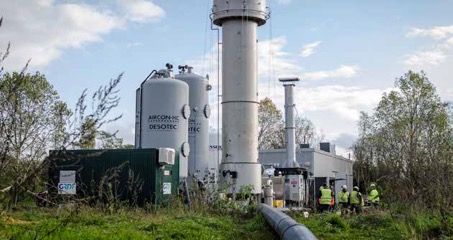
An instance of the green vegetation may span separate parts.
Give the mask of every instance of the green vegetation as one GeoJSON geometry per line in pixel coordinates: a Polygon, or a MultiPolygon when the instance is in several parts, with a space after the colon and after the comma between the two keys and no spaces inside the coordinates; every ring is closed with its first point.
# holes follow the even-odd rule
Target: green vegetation
{"type": "Polygon", "coordinates": [[[29,208],[22,211],[9,212],[8,215],[2,215],[0,219],[0,239],[77,239],[260,239],[264,240],[277,238],[258,213],[252,217],[238,217],[234,215],[222,215],[202,210],[193,211],[182,208],[165,208],[147,211],[143,209],[122,209],[112,215],[93,208],[82,208],[76,211],[60,210],[53,208],[45,209],[29,208]]]}
{"type": "Polygon", "coordinates": [[[381,196],[381,200],[393,208],[396,205],[402,205],[420,210],[430,211],[444,215],[453,208],[453,195],[451,190],[453,186],[453,160],[452,156],[453,142],[453,115],[451,111],[451,103],[444,103],[438,95],[434,86],[423,71],[419,72],[408,71],[405,75],[395,80],[395,90],[383,94],[381,100],[372,114],[362,113],[359,122],[359,138],[353,146],[354,155],[356,159],[354,166],[354,179],[361,189],[369,191],[370,183],[376,183],[381,196]]]}
{"type": "Polygon", "coordinates": [[[439,215],[416,213],[408,213],[405,215],[393,215],[388,212],[383,212],[379,211],[361,215],[344,216],[340,216],[336,214],[321,214],[315,215],[305,218],[302,214],[294,213],[290,214],[295,220],[305,225],[320,239],[387,239],[391,240],[404,239],[453,239],[452,235],[453,225],[453,215],[446,218],[448,226],[444,226],[444,222],[439,215]]]}
{"type": "MultiPolygon", "coordinates": [[[[20,210],[3,213],[0,218],[0,239],[144,239],[278,239],[278,237],[266,223],[260,214],[241,214],[237,212],[221,212],[200,208],[190,210],[180,205],[172,205],[171,207],[155,209],[127,208],[120,208],[114,213],[109,213],[105,209],[82,207],[77,209],[25,207],[20,210]]],[[[297,221],[308,227],[318,239],[448,239],[452,239],[453,225],[453,215],[449,215],[443,220],[438,215],[417,213],[409,210],[405,215],[393,214],[389,212],[379,211],[360,215],[341,216],[334,214],[315,214],[305,218],[302,213],[294,212],[289,214],[297,221]]]]}
{"type": "MultiPolygon", "coordinates": [[[[270,98],[267,97],[261,100],[260,100],[258,112],[258,121],[259,125],[258,139],[259,149],[278,149],[285,148],[285,124],[282,113],[270,98]]],[[[296,133],[296,143],[309,143],[313,145],[318,142],[322,141],[324,136],[316,131],[314,124],[309,119],[298,116],[295,120],[296,133]]]]}

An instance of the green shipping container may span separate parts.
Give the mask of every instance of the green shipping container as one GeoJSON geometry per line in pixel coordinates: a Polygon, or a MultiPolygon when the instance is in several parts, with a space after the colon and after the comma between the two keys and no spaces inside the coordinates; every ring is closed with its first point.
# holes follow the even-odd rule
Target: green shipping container
{"type": "Polygon", "coordinates": [[[77,197],[95,200],[106,201],[114,197],[119,200],[127,202],[131,205],[136,204],[143,207],[146,203],[159,205],[167,203],[170,196],[176,196],[179,188],[179,153],[175,153],[175,165],[160,165],[158,161],[159,157],[159,149],[109,149],[107,150],[76,150],[54,151],[50,151],[49,178],[49,192],[56,194],[76,194],[77,197]]]}

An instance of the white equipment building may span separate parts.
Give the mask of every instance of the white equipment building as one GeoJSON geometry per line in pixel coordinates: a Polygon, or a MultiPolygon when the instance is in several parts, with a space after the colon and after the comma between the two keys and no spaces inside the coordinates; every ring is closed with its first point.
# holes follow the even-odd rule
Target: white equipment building
{"type": "MultiPolygon", "coordinates": [[[[335,154],[334,145],[327,143],[320,143],[320,147],[311,147],[306,144],[300,144],[299,148],[296,149],[296,160],[300,166],[306,168],[308,173],[308,201],[309,205],[316,198],[320,187],[324,182],[335,186],[335,192],[338,193],[341,189],[341,185],[347,185],[349,190],[351,191],[353,186],[353,161],[351,160],[335,154]]],[[[271,150],[259,150],[259,161],[265,168],[276,167],[280,167],[284,166],[286,159],[286,149],[273,149],[271,150]]]]}

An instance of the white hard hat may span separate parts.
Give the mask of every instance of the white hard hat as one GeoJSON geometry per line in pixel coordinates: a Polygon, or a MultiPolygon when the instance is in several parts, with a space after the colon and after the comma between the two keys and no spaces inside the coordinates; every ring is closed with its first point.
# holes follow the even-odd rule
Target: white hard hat
{"type": "Polygon", "coordinates": [[[347,189],[347,186],[345,185],[342,186],[343,189],[347,189]]]}
{"type": "Polygon", "coordinates": [[[376,186],[373,182],[371,185],[371,187],[375,187],[376,186]]]}
{"type": "Polygon", "coordinates": [[[358,192],[359,188],[358,186],[354,186],[354,190],[357,190],[358,192]]]}
{"type": "Polygon", "coordinates": [[[275,169],[273,168],[268,168],[270,169],[266,169],[264,172],[264,174],[267,178],[268,177],[274,176],[275,169]]]}

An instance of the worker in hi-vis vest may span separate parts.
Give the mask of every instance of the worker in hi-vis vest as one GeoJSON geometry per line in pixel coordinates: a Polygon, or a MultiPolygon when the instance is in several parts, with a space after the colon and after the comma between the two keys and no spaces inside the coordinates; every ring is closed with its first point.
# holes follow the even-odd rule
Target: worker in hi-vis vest
{"type": "Polygon", "coordinates": [[[331,191],[332,194],[330,195],[332,195],[330,204],[329,205],[329,212],[333,212],[335,208],[335,194],[334,187],[335,186],[331,185],[329,187],[331,191]]]}
{"type": "Polygon", "coordinates": [[[328,211],[332,201],[333,193],[331,189],[327,186],[327,183],[324,183],[322,187],[319,192],[318,196],[318,201],[319,209],[321,212],[328,211]]]}
{"type": "Polygon", "coordinates": [[[341,211],[341,214],[345,214],[348,212],[349,202],[349,192],[347,191],[347,187],[348,186],[344,185],[342,186],[342,190],[337,194],[339,203],[339,207],[341,211]]]}
{"type": "Polygon", "coordinates": [[[361,213],[361,208],[363,204],[363,199],[362,195],[359,191],[359,187],[358,186],[354,186],[353,190],[349,196],[349,202],[351,210],[351,213],[357,212],[355,213],[361,213]]]}
{"type": "Polygon", "coordinates": [[[378,191],[376,190],[376,186],[373,182],[373,184],[371,184],[371,190],[368,197],[368,202],[373,206],[377,208],[378,205],[380,200],[378,191]]]}

